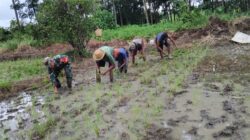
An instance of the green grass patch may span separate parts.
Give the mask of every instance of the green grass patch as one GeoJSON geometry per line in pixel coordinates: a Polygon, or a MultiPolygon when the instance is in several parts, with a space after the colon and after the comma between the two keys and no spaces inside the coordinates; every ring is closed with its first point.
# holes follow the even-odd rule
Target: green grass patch
{"type": "Polygon", "coordinates": [[[42,63],[42,59],[38,59],[30,59],[24,60],[10,61],[0,62],[0,88],[3,89],[9,89],[12,83],[17,81],[29,79],[33,77],[44,75],[47,71],[43,64],[42,63]]]}
{"type": "Polygon", "coordinates": [[[165,22],[157,24],[149,25],[131,25],[122,27],[115,29],[111,29],[105,30],[103,31],[103,35],[101,38],[97,38],[104,41],[108,41],[114,39],[130,40],[131,39],[136,36],[146,37],[150,37],[154,36],[158,33],[167,30],[174,31],[178,29],[181,25],[182,24],[181,22],[177,22],[173,23],[168,22],[164,23],[165,22]]]}
{"type": "Polygon", "coordinates": [[[4,42],[0,43],[0,49],[6,51],[4,52],[8,51],[12,51],[18,48],[18,46],[35,46],[33,45],[37,43],[37,41],[33,39],[33,37],[28,36],[24,36],[20,38],[14,38],[10,40],[8,40],[4,42]]]}
{"type": "Polygon", "coordinates": [[[36,124],[31,131],[30,137],[32,138],[30,139],[39,139],[44,138],[47,132],[54,126],[55,126],[56,122],[54,118],[50,117],[49,117],[45,123],[40,124],[36,124]]]}

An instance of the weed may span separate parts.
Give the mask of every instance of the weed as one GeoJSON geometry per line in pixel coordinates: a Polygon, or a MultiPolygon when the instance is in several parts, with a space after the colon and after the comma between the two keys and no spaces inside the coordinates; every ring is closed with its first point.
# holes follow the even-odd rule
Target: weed
{"type": "Polygon", "coordinates": [[[10,90],[12,85],[11,82],[6,82],[2,81],[1,83],[0,81],[0,89],[5,91],[9,91],[10,90]]]}
{"type": "Polygon", "coordinates": [[[41,124],[35,124],[33,128],[31,130],[30,138],[33,139],[33,138],[35,139],[39,139],[44,138],[47,132],[54,126],[55,126],[56,122],[54,118],[50,117],[48,117],[47,121],[41,124]]]}

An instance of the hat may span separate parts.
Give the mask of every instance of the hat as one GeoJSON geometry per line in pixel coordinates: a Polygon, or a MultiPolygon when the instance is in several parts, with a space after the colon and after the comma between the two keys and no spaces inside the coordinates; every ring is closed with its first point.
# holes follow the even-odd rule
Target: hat
{"type": "Polygon", "coordinates": [[[99,49],[97,49],[93,54],[93,59],[96,61],[102,60],[104,58],[105,54],[105,52],[103,50],[99,49]]]}
{"type": "Polygon", "coordinates": [[[46,66],[51,58],[49,57],[45,57],[43,62],[46,66]]]}

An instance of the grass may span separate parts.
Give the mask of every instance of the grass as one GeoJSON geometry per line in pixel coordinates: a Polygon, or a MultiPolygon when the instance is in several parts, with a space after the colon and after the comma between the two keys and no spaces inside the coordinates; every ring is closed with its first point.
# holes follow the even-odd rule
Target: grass
{"type": "Polygon", "coordinates": [[[43,124],[38,124],[34,125],[34,126],[31,130],[30,138],[33,139],[33,138],[35,139],[39,139],[44,138],[47,132],[54,126],[55,126],[56,122],[54,118],[50,117],[49,117],[46,122],[42,123],[43,124]]]}
{"type": "Polygon", "coordinates": [[[12,51],[18,48],[18,47],[25,46],[34,46],[32,45],[37,43],[36,42],[31,36],[23,36],[20,38],[14,38],[10,40],[8,40],[4,42],[0,43],[0,52],[5,53],[3,52],[12,51]]]}
{"type": "Polygon", "coordinates": [[[42,60],[40,59],[27,59],[29,60],[24,60],[10,61],[0,62],[0,74],[1,72],[0,79],[0,89],[9,89],[13,83],[19,81],[29,79],[36,76],[40,76],[45,74],[47,72],[45,68],[42,64],[42,60]]]}
{"type": "Polygon", "coordinates": [[[102,40],[106,41],[110,40],[115,39],[129,40],[136,36],[149,37],[151,37],[160,32],[167,30],[174,31],[178,29],[181,25],[181,22],[170,23],[170,22],[168,23],[162,23],[151,25],[132,25],[121,27],[116,29],[112,29],[104,30],[103,32],[103,36],[99,39],[102,40]]]}

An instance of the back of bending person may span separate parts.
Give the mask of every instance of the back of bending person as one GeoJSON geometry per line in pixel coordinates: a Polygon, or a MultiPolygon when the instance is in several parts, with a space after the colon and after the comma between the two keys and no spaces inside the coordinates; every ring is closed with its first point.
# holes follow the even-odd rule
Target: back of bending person
{"type": "Polygon", "coordinates": [[[168,53],[168,58],[172,59],[171,51],[171,47],[169,43],[168,42],[168,38],[174,45],[175,47],[176,45],[174,41],[167,33],[168,32],[162,32],[158,34],[157,35],[155,39],[155,41],[156,47],[159,53],[160,53],[161,59],[163,59],[163,54],[165,54],[163,50],[163,48],[164,44],[167,49],[168,53]]]}
{"type": "Polygon", "coordinates": [[[146,43],[144,39],[140,38],[135,38],[135,40],[134,38],[130,44],[129,48],[129,52],[130,52],[132,58],[132,62],[134,65],[135,61],[135,56],[136,56],[138,51],[140,52],[142,56],[144,61],[146,61],[146,58],[144,54],[145,47],[145,43],[146,43]]]}
{"type": "Polygon", "coordinates": [[[116,60],[117,62],[118,60],[118,68],[121,73],[124,71],[124,73],[127,73],[128,65],[128,61],[129,57],[128,52],[125,48],[115,48],[114,51],[114,56],[116,60]]]}
{"type": "Polygon", "coordinates": [[[111,47],[107,46],[103,46],[98,49],[96,50],[95,51],[93,55],[93,59],[96,61],[98,73],[102,75],[106,75],[108,72],[110,76],[110,82],[113,82],[113,70],[115,67],[115,58],[113,56],[114,49],[111,47]],[[105,72],[101,72],[100,67],[105,67],[106,62],[109,63],[109,67],[105,72]]]}

